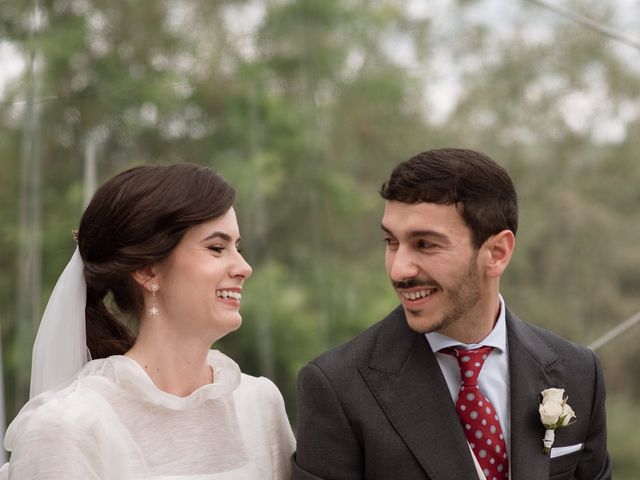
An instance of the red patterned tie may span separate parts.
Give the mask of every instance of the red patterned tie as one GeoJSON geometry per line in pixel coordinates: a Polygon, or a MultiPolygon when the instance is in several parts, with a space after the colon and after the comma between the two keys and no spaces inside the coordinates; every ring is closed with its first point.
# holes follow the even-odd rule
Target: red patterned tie
{"type": "Polygon", "coordinates": [[[444,348],[441,352],[457,357],[461,376],[461,386],[456,404],[456,409],[464,430],[467,439],[482,469],[487,480],[508,480],[508,463],[505,440],[500,425],[496,411],[490,401],[482,394],[477,384],[479,374],[484,362],[491,352],[492,347],[483,347],[469,350],[455,348],[444,348]]]}

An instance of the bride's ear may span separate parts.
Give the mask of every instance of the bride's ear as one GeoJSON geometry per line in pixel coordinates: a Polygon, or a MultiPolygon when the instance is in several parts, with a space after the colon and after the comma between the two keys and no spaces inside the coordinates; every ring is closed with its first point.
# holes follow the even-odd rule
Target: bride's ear
{"type": "Polygon", "coordinates": [[[154,266],[150,265],[141,268],[131,273],[131,276],[135,282],[143,288],[149,290],[151,283],[155,280],[157,280],[157,276],[154,266]]]}

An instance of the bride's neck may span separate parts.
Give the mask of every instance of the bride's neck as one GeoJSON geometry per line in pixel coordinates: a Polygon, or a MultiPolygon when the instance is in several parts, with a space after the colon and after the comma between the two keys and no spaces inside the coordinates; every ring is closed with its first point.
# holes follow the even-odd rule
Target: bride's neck
{"type": "Polygon", "coordinates": [[[161,336],[141,329],[134,345],[125,355],[134,360],[143,368],[157,387],[164,392],[183,397],[189,395],[202,386],[213,382],[213,372],[207,361],[209,345],[198,339],[190,341],[183,338],[160,338],[161,336]]]}

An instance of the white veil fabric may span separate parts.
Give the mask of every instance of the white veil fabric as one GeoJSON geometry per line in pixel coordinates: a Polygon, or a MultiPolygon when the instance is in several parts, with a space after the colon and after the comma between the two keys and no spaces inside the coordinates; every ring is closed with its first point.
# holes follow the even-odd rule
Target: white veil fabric
{"type": "Polygon", "coordinates": [[[77,247],[74,254],[58,280],[50,297],[38,330],[33,349],[31,373],[30,398],[55,387],[68,380],[91,359],[86,344],[85,310],[86,302],[86,284],[83,271],[84,265],[77,247]]]}

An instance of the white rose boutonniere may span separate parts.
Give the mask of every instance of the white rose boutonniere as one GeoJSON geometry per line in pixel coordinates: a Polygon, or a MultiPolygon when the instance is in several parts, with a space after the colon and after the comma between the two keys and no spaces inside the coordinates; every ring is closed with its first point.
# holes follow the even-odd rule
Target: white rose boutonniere
{"type": "Polygon", "coordinates": [[[555,436],[555,429],[570,425],[576,421],[575,413],[567,402],[568,398],[565,394],[564,389],[550,388],[541,392],[542,398],[539,408],[540,419],[546,429],[545,435],[543,441],[543,453],[547,454],[550,452],[555,436]]]}

